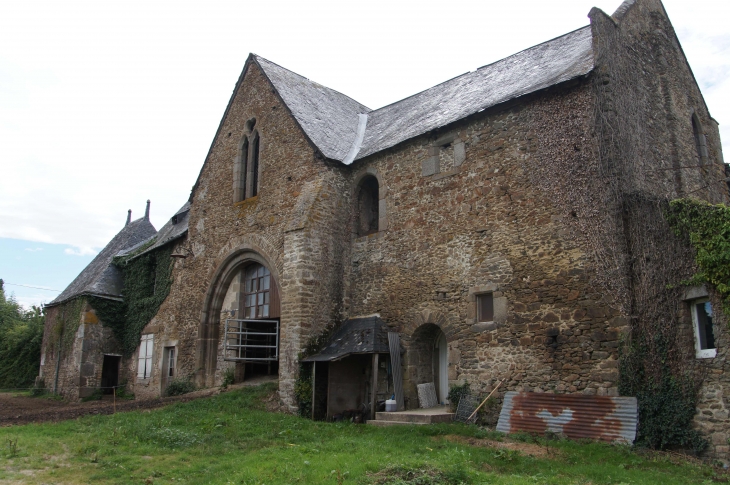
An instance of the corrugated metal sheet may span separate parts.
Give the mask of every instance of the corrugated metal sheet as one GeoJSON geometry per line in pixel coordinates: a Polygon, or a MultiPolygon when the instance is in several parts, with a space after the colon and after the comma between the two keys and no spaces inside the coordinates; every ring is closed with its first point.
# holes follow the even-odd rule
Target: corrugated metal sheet
{"type": "Polygon", "coordinates": [[[638,417],[637,401],[635,397],[614,397],[577,394],[559,394],[519,392],[510,391],[506,393],[496,430],[506,433],[521,431],[543,434],[548,431],[564,435],[572,439],[585,438],[606,441],[631,443],[635,440],[638,417]]]}

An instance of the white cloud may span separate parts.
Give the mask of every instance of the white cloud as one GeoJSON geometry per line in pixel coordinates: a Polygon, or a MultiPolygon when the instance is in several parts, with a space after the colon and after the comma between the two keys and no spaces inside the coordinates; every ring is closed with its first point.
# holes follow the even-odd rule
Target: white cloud
{"type": "Polygon", "coordinates": [[[68,255],[76,256],[97,255],[98,251],[88,247],[78,247],[76,248],[68,248],[64,249],[64,253],[68,255]]]}
{"type": "Polygon", "coordinates": [[[43,248],[25,248],[25,251],[32,252],[36,252],[43,251],[43,248]]]}
{"type": "MultiPolygon", "coordinates": [[[[442,1],[372,0],[364,4],[334,0],[271,0],[267,2],[239,2],[220,0],[170,3],[157,0],[131,0],[119,2],[37,0],[33,2],[4,2],[0,19],[0,156],[4,166],[0,183],[0,237],[69,245],[77,248],[66,254],[94,254],[90,248],[102,248],[123,227],[129,207],[136,219],[143,214],[146,199],[152,199],[152,222],[158,229],[188,198],[248,52],[253,52],[376,108],[528,47],[588,24],[587,13],[595,3],[610,15],[623,0],[565,0],[559,3],[522,0],[503,2],[452,0],[446,10],[442,1]]],[[[730,2],[706,0],[664,0],[713,116],[719,121],[726,151],[730,151],[730,63],[728,29],[730,2]]]]}

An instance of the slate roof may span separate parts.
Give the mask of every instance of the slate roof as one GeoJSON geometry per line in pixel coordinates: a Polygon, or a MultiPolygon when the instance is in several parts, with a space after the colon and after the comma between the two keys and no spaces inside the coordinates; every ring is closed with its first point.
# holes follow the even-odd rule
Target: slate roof
{"type": "Polygon", "coordinates": [[[359,122],[358,114],[370,112],[370,109],[345,95],[321,85],[254,54],[258,64],[275,87],[279,95],[309,138],[327,158],[342,161],[347,155],[355,139],[359,122]]]}
{"type": "Polygon", "coordinates": [[[116,255],[121,256],[133,253],[143,245],[148,243],[154,239],[154,243],[138,254],[134,255],[133,259],[156,249],[184,236],[188,232],[188,227],[190,206],[190,202],[186,202],[156,234],[137,244],[121,251],[116,255]]]}
{"type": "Polygon", "coordinates": [[[320,85],[258,56],[254,57],[308,137],[326,157],[347,164],[398,144],[412,138],[442,127],[493,106],[587,74],[592,71],[594,64],[590,25],[530,48],[472,72],[457,77],[410,97],[373,111],[343,94],[320,85]]]}
{"type": "Polygon", "coordinates": [[[304,362],[327,361],[338,360],[353,354],[389,353],[388,338],[388,328],[383,320],[376,316],[348,319],[333,335],[325,349],[318,354],[303,359],[304,362]]]}
{"type": "Polygon", "coordinates": [[[111,264],[114,256],[122,250],[129,248],[147,240],[157,232],[148,218],[141,218],[127,224],[87,266],[59,296],[45,306],[49,307],[57,305],[76,297],[83,295],[90,295],[111,298],[121,298],[122,282],[121,272],[111,264]]]}
{"type": "Polygon", "coordinates": [[[491,64],[443,83],[410,97],[374,111],[368,115],[367,127],[362,148],[355,159],[359,159],[435,129],[442,127],[493,106],[587,74],[592,71],[594,64],[590,25],[573,32],[533,47],[491,64]]]}

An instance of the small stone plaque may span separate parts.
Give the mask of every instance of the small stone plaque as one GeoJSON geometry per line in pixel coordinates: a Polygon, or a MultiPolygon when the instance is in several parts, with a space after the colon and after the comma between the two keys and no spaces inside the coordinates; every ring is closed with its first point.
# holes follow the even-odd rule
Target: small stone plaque
{"type": "Polygon", "coordinates": [[[435,386],[433,382],[422,384],[417,385],[418,393],[419,404],[421,408],[429,408],[434,407],[438,405],[438,400],[436,395],[435,386]]]}

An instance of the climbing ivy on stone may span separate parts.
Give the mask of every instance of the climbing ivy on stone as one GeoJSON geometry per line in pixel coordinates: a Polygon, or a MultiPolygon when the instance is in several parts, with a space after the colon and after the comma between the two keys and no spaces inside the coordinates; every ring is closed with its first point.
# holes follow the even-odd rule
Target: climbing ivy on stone
{"type": "Polygon", "coordinates": [[[76,336],[76,333],[81,322],[81,314],[84,304],[84,298],[80,297],[63,304],[58,311],[56,321],[50,336],[50,343],[63,352],[70,351],[76,336]]]}
{"type": "Polygon", "coordinates": [[[112,328],[115,336],[120,343],[125,357],[130,357],[139,344],[143,329],[157,313],[161,305],[169,294],[172,282],[172,245],[135,257],[144,247],[134,254],[115,258],[113,263],[122,270],[124,283],[122,292],[123,302],[93,297],[89,301],[105,326],[112,328]]]}
{"type": "Polygon", "coordinates": [[[730,207],[723,204],[714,205],[702,201],[691,199],[678,199],[671,202],[667,214],[667,220],[678,236],[688,236],[691,244],[695,251],[695,259],[699,270],[690,280],[682,283],[689,284],[709,283],[722,296],[724,313],[730,317],[730,207]]]}

